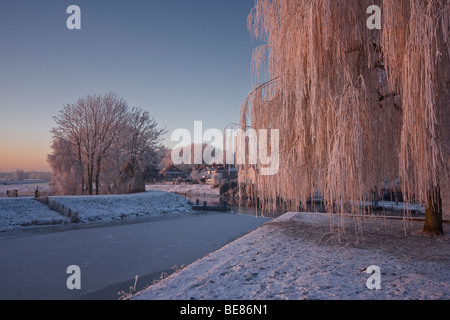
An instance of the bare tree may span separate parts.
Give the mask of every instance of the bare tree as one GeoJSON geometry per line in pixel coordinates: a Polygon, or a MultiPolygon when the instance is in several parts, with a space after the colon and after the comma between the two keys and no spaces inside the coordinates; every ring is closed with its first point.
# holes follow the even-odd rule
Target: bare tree
{"type": "Polygon", "coordinates": [[[57,127],[52,128],[51,132],[55,140],[54,141],[52,147],[53,151],[53,158],[49,155],[49,161],[52,168],[60,168],[58,161],[68,161],[57,157],[57,155],[61,155],[61,153],[67,153],[66,156],[76,160],[71,160],[72,166],[76,167],[75,171],[81,182],[80,193],[83,194],[85,190],[85,165],[83,161],[83,155],[82,142],[84,138],[83,121],[85,115],[85,111],[83,108],[83,102],[79,99],[79,103],[71,104],[66,104],[62,110],[60,111],[58,116],[53,117],[57,125],[57,127]],[[63,143],[71,144],[71,149],[66,146],[62,148],[63,143]],[[76,166],[72,162],[77,161],[76,166]]]}
{"type": "MultiPolygon", "coordinates": [[[[95,147],[95,184],[96,194],[99,194],[100,186],[100,174],[103,169],[102,162],[110,150],[112,145],[117,142],[118,139],[122,130],[126,129],[125,125],[127,121],[127,117],[128,107],[126,101],[114,94],[110,93],[100,98],[100,101],[94,109],[93,115],[97,112],[98,114],[93,117],[94,122],[93,123],[98,129],[94,131],[94,135],[95,147]]],[[[93,101],[96,101],[95,96],[93,101]]]]}
{"type": "MultiPolygon", "coordinates": [[[[81,178],[81,193],[85,192],[85,180],[87,180],[87,190],[88,194],[92,195],[94,190],[94,182],[97,195],[100,189],[100,173],[102,169],[102,161],[117,136],[125,117],[128,108],[126,102],[113,93],[109,93],[102,96],[95,95],[91,95],[81,98],[74,104],[67,104],[54,119],[57,125],[51,131],[56,142],[53,154],[54,158],[62,152],[61,148],[57,148],[59,144],[58,141],[62,140],[70,144],[72,148],[66,148],[62,151],[69,153],[72,158],[76,159],[78,174],[81,178]]],[[[51,161],[52,157],[49,155],[49,161],[53,168],[55,161],[51,161]]]]}
{"type": "Polygon", "coordinates": [[[82,178],[81,183],[82,194],[85,189],[85,175],[87,182],[87,191],[89,195],[93,195],[95,185],[95,193],[99,195],[100,187],[100,175],[102,168],[102,162],[122,129],[125,122],[128,107],[126,102],[113,93],[108,93],[104,95],[89,95],[80,99],[74,104],[67,104],[54,119],[58,126],[51,130],[55,139],[63,139],[72,144],[82,178]]]}
{"type": "MultiPolygon", "coordinates": [[[[89,95],[79,99],[75,104],[67,104],[54,119],[57,125],[52,131],[54,140],[52,147],[53,153],[47,157],[55,175],[54,179],[60,186],[69,171],[75,173],[77,186],[75,190],[70,190],[71,194],[78,193],[99,194],[103,188],[103,192],[112,193],[123,189],[118,180],[123,167],[126,162],[131,180],[137,171],[142,172],[153,151],[160,143],[165,130],[157,128],[157,122],[150,116],[148,112],[137,108],[129,109],[126,101],[113,93],[108,93],[103,95],[89,95]]],[[[67,192],[67,188],[59,187],[58,192],[67,192]]]]}
{"type": "Polygon", "coordinates": [[[80,173],[81,171],[79,167],[80,163],[78,159],[72,143],[62,138],[55,138],[51,146],[53,153],[48,156],[48,161],[52,169],[50,184],[53,192],[57,194],[76,195],[82,193],[81,184],[83,177],[80,173]]]}
{"type": "Polygon", "coordinates": [[[127,161],[126,172],[122,172],[122,179],[128,184],[127,192],[131,192],[133,182],[136,178],[136,174],[143,177],[147,165],[152,164],[155,160],[156,155],[155,150],[159,148],[162,141],[162,137],[166,132],[165,128],[160,129],[156,120],[151,116],[149,112],[140,108],[133,108],[128,114],[122,141],[121,145],[121,149],[124,153],[125,159],[127,161]]]}

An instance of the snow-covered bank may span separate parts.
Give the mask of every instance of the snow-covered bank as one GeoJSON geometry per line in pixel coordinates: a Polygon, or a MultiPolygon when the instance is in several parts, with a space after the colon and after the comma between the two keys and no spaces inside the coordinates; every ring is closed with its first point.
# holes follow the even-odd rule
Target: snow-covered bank
{"type": "Polygon", "coordinates": [[[83,222],[119,220],[132,217],[154,216],[164,214],[186,213],[192,210],[188,204],[188,200],[174,194],[160,191],[149,191],[143,193],[120,195],[78,196],[56,196],[51,198],[71,209],[78,213],[78,218],[83,222]]]}
{"type": "MultiPolygon", "coordinates": [[[[191,208],[188,204],[186,199],[174,194],[158,191],[149,191],[149,192],[127,195],[76,196],[67,196],[49,197],[78,213],[78,217],[82,223],[107,221],[118,220],[141,217],[154,216],[165,214],[179,214],[190,212],[191,208]]],[[[0,198],[0,231],[33,226],[68,224],[70,220],[49,209],[46,205],[42,204],[30,197],[24,198],[0,198]]]]}
{"type": "Polygon", "coordinates": [[[196,184],[188,185],[180,184],[182,185],[174,185],[170,184],[170,185],[159,184],[157,185],[146,185],[146,190],[148,191],[153,190],[157,190],[174,193],[185,194],[197,195],[208,196],[220,196],[219,188],[213,188],[209,185],[196,184]]]}
{"type": "Polygon", "coordinates": [[[0,232],[8,230],[26,227],[35,226],[66,224],[71,221],[67,218],[62,216],[51,210],[45,205],[40,203],[32,198],[0,198],[0,232]]]}
{"type": "Polygon", "coordinates": [[[450,276],[448,272],[450,264],[450,231],[448,225],[444,226],[447,235],[437,237],[423,234],[419,231],[423,227],[423,222],[408,222],[409,227],[405,235],[404,221],[377,219],[354,220],[346,219],[347,232],[339,237],[335,234],[330,234],[330,220],[326,214],[290,213],[263,225],[260,228],[199,260],[134,296],[133,299],[162,300],[171,299],[188,300],[193,299],[224,300],[335,299],[395,299],[399,300],[424,299],[450,299],[450,276]],[[369,290],[366,283],[371,275],[366,273],[367,268],[373,265],[379,266],[381,273],[381,290],[369,290]],[[363,233],[356,236],[354,231],[355,225],[361,224],[363,233]]]}

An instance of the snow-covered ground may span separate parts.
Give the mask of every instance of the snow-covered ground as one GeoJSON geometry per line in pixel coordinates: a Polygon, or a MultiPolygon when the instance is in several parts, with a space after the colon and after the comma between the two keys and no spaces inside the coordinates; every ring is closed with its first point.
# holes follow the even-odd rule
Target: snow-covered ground
{"type": "Polygon", "coordinates": [[[187,200],[175,194],[159,191],[146,191],[148,192],[126,195],[72,196],[56,196],[51,198],[78,213],[78,218],[83,222],[120,220],[126,218],[131,218],[169,214],[185,213],[193,210],[188,204],[187,200]]]}
{"type": "Polygon", "coordinates": [[[324,299],[381,300],[450,299],[450,231],[448,225],[444,226],[445,236],[430,236],[420,232],[424,222],[417,222],[381,219],[346,219],[347,233],[330,233],[330,218],[325,214],[295,213],[287,213],[279,218],[266,223],[256,230],[197,261],[135,295],[132,299],[163,300],[177,299],[182,300],[198,299],[203,300],[279,300],[324,299]],[[372,275],[366,272],[367,268],[373,265],[378,266],[380,270],[381,290],[370,290],[367,285],[372,275]]]}
{"type": "Polygon", "coordinates": [[[62,216],[55,212],[50,210],[47,206],[40,203],[32,198],[0,198],[0,231],[33,226],[53,225],[62,224],[66,224],[70,222],[68,218],[62,216]]]}
{"type": "MultiPolygon", "coordinates": [[[[330,233],[330,220],[328,215],[316,213],[288,213],[267,223],[256,230],[189,265],[131,298],[136,299],[164,300],[175,299],[249,300],[308,299],[450,299],[450,229],[448,224],[444,225],[445,236],[429,236],[420,232],[424,222],[383,219],[345,219],[346,233],[330,233]],[[371,275],[366,273],[367,268],[373,265],[379,266],[381,273],[381,290],[370,290],[365,283],[371,275]]],[[[77,212],[82,223],[178,213],[182,214],[191,210],[183,197],[162,191],[148,191],[144,193],[130,195],[59,197],[50,197],[77,212]]],[[[0,198],[0,231],[26,227],[69,223],[68,219],[50,210],[44,205],[30,198],[0,198]]],[[[179,188],[192,186],[167,186],[166,191],[184,193],[179,188]]],[[[214,190],[207,186],[201,186],[207,190],[214,190]]]]}
{"type": "Polygon", "coordinates": [[[19,181],[0,181],[0,197],[5,196],[8,190],[18,190],[19,196],[24,195],[31,196],[35,191],[37,187],[40,192],[46,193],[50,192],[49,183],[42,180],[23,180],[19,181]]]}
{"type": "MultiPolygon", "coordinates": [[[[174,194],[158,191],[149,191],[149,192],[127,195],[76,196],[67,196],[49,197],[78,213],[78,217],[82,223],[106,221],[119,220],[130,218],[153,216],[165,214],[181,214],[191,211],[191,207],[187,204],[188,200],[174,194]]],[[[69,219],[49,209],[46,205],[42,204],[30,197],[21,197],[17,198],[0,198],[0,231],[24,227],[50,225],[65,224],[70,223],[69,219]]]]}
{"type": "Polygon", "coordinates": [[[177,185],[167,184],[169,185],[159,184],[153,185],[146,185],[146,190],[148,191],[153,190],[157,190],[175,193],[184,194],[188,193],[192,195],[213,196],[220,196],[219,188],[213,188],[209,185],[196,184],[190,185],[183,184],[177,185]]]}

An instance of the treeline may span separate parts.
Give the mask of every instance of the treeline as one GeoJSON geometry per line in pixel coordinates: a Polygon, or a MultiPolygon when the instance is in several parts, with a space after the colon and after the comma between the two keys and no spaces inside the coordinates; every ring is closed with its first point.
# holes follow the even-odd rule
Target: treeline
{"type": "Polygon", "coordinates": [[[130,108],[125,100],[119,97],[114,93],[109,93],[102,95],[90,95],[80,98],[77,102],[65,105],[58,115],[54,117],[57,126],[52,129],[53,141],[51,148],[53,152],[47,157],[52,170],[51,186],[54,193],[73,195],[87,194],[91,195],[96,194],[127,193],[143,188],[144,174],[152,174],[159,161],[158,155],[162,148],[161,142],[165,129],[158,128],[158,123],[148,112],[140,108],[130,108]]]}
{"type": "Polygon", "coordinates": [[[27,172],[22,169],[17,169],[16,171],[10,172],[0,172],[0,180],[9,181],[31,180],[41,180],[50,181],[51,173],[49,172],[34,172],[36,171],[27,172]]]}

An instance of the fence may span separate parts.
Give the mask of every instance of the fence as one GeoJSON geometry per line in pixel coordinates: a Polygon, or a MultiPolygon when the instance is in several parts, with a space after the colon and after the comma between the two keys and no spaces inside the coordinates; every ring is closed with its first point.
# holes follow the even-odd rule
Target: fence
{"type": "Polygon", "coordinates": [[[18,190],[7,190],[6,193],[7,197],[18,197],[18,190]]]}
{"type": "Polygon", "coordinates": [[[63,216],[68,217],[72,223],[79,223],[80,221],[78,215],[79,214],[66,206],[52,199],[50,199],[46,196],[41,196],[34,198],[38,201],[46,205],[52,210],[57,212],[63,216]]]}
{"type": "Polygon", "coordinates": [[[47,190],[43,191],[39,191],[37,188],[34,192],[28,189],[22,190],[13,189],[15,190],[8,190],[2,189],[4,190],[0,190],[0,198],[6,197],[10,198],[11,197],[32,197],[47,196],[51,193],[47,190]]]}

